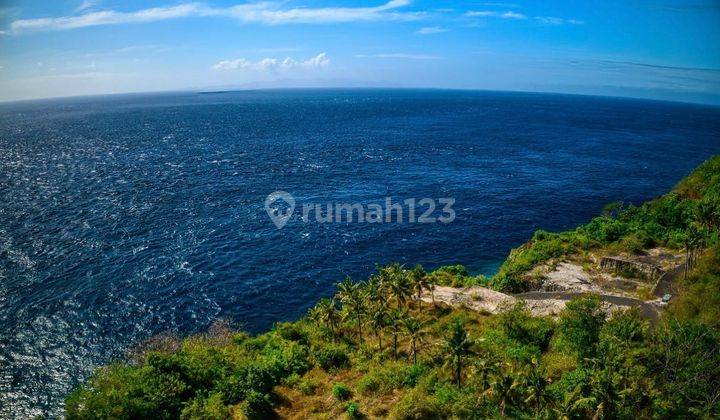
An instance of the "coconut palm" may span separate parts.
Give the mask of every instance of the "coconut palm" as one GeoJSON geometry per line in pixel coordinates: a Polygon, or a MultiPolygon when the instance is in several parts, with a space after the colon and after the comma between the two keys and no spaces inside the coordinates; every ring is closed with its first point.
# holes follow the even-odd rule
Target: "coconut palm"
{"type": "Polygon", "coordinates": [[[403,324],[406,334],[410,340],[411,344],[410,349],[413,356],[413,363],[417,365],[417,359],[418,349],[417,345],[422,343],[424,340],[425,331],[422,329],[423,325],[417,319],[410,317],[403,319],[403,324]]]}
{"type": "Polygon", "coordinates": [[[390,329],[391,333],[393,337],[393,356],[394,360],[397,360],[398,352],[398,337],[403,327],[403,321],[405,317],[405,312],[402,310],[397,308],[390,312],[388,319],[388,325],[390,329]]]}
{"type": "Polygon", "coordinates": [[[711,230],[720,227],[720,204],[710,199],[706,199],[699,202],[695,214],[696,219],[704,226],[711,230]]]}
{"type": "Polygon", "coordinates": [[[364,297],[361,292],[365,284],[361,282],[353,283],[348,277],[338,284],[338,295],[346,310],[349,318],[354,319],[357,324],[357,329],[358,339],[362,341],[362,322],[366,307],[364,297]]]}
{"type": "Polygon", "coordinates": [[[526,398],[525,401],[526,404],[531,404],[535,406],[535,413],[538,417],[544,405],[547,400],[547,396],[545,390],[549,382],[546,378],[536,358],[533,358],[525,373],[526,398]]]}
{"type": "Polygon", "coordinates": [[[449,361],[455,366],[455,382],[459,388],[461,385],[463,358],[474,353],[472,352],[473,341],[468,337],[467,332],[460,321],[458,320],[450,324],[449,335],[446,339],[444,346],[449,358],[449,361]]]}
{"type": "Polygon", "coordinates": [[[412,290],[415,295],[417,300],[420,301],[422,295],[423,289],[429,290],[430,284],[427,274],[421,265],[416,265],[409,273],[409,277],[411,285],[412,290]]]}
{"type": "Polygon", "coordinates": [[[344,280],[336,285],[338,290],[337,294],[340,301],[344,303],[349,297],[349,296],[353,294],[357,288],[355,283],[347,276],[344,280]]]}
{"type": "Polygon", "coordinates": [[[689,271],[693,268],[697,255],[698,250],[703,247],[704,236],[702,231],[695,226],[691,224],[684,233],[684,243],[686,252],[685,275],[686,278],[689,271]]]}
{"type": "Polygon", "coordinates": [[[515,373],[512,369],[509,370],[498,375],[492,383],[489,389],[484,393],[492,396],[497,402],[499,404],[501,417],[505,417],[507,407],[512,404],[519,394],[522,388],[522,381],[515,373]]]}
{"type": "Polygon", "coordinates": [[[339,319],[339,313],[336,301],[333,297],[332,299],[324,298],[319,301],[310,311],[310,318],[324,325],[329,328],[333,337],[335,336],[335,329],[337,322],[339,319]]]}
{"type": "Polygon", "coordinates": [[[386,303],[384,301],[379,304],[373,309],[372,314],[370,318],[370,323],[375,332],[375,334],[378,340],[379,350],[381,351],[383,350],[382,339],[382,335],[383,331],[388,325],[389,320],[389,316],[386,303]]]}
{"type": "Polygon", "coordinates": [[[390,294],[395,300],[398,307],[403,307],[407,300],[411,297],[413,293],[409,277],[404,269],[398,264],[396,263],[384,268],[387,272],[386,277],[388,280],[387,287],[390,294]]]}
{"type": "Polygon", "coordinates": [[[363,292],[365,296],[364,296],[369,306],[377,305],[381,303],[385,304],[385,292],[381,277],[375,275],[369,277],[365,283],[363,292]]]}
{"type": "Polygon", "coordinates": [[[594,405],[595,399],[591,397],[582,397],[579,387],[571,392],[566,392],[563,398],[553,410],[557,419],[562,420],[569,420],[577,417],[583,413],[587,412],[589,408],[594,405]]]}
{"type": "Polygon", "coordinates": [[[479,382],[481,389],[485,390],[485,389],[489,388],[491,382],[490,379],[493,375],[497,373],[499,368],[498,363],[487,358],[483,357],[475,361],[473,365],[476,376],[479,378],[479,382]]]}

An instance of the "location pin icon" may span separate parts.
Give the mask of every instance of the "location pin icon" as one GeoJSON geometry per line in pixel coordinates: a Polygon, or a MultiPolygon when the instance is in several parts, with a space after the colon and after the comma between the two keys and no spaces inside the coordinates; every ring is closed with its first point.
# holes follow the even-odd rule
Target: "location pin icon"
{"type": "Polygon", "coordinates": [[[267,196],[264,205],[267,214],[278,229],[282,229],[284,227],[291,217],[295,207],[295,200],[292,195],[284,191],[275,191],[267,196]],[[286,202],[288,206],[284,211],[277,207],[273,207],[273,204],[281,200],[286,202]]]}

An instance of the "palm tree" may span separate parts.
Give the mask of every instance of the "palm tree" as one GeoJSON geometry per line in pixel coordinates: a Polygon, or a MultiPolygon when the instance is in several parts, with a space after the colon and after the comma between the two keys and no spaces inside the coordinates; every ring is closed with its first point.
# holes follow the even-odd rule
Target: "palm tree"
{"type": "Polygon", "coordinates": [[[544,373],[539,364],[536,358],[533,358],[525,373],[526,381],[526,396],[525,403],[534,405],[536,410],[535,415],[539,417],[540,412],[542,411],[543,405],[547,398],[545,390],[549,382],[545,377],[544,373]]]}
{"type": "Polygon", "coordinates": [[[373,275],[368,278],[364,285],[364,289],[363,291],[366,299],[370,305],[382,303],[384,304],[386,299],[385,300],[384,286],[382,282],[382,277],[373,275]]]}
{"type": "Polygon", "coordinates": [[[520,389],[522,382],[516,376],[512,369],[497,376],[486,393],[494,396],[500,407],[500,416],[505,418],[507,406],[513,402],[520,389]]]}
{"type": "Polygon", "coordinates": [[[344,280],[336,285],[338,290],[337,295],[338,299],[344,304],[355,291],[356,286],[348,276],[344,280]]]}
{"type": "Polygon", "coordinates": [[[595,399],[592,397],[582,397],[582,395],[579,387],[571,392],[566,392],[563,399],[554,410],[557,419],[562,420],[569,420],[575,418],[579,415],[586,412],[590,407],[594,405],[595,399]]]}
{"type": "Polygon", "coordinates": [[[310,311],[310,318],[318,322],[323,324],[329,328],[334,339],[335,336],[335,327],[339,317],[339,313],[335,299],[323,298],[310,311]]]}
{"type": "Polygon", "coordinates": [[[711,231],[720,226],[720,206],[717,204],[709,200],[703,200],[698,203],[695,216],[697,220],[711,231]]]}
{"type": "Polygon", "coordinates": [[[483,390],[489,388],[490,384],[490,379],[493,374],[497,373],[498,367],[499,367],[497,362],[493,362],[486,358],[481,358],[474,363],[475,372],[480,379],[480,385],[483,390]]]}
{"type": "Polygon", "coordinates": [[[357,329],[358,339],[362,342],[362,320],[365,309],[365,302],[361,291],[363,288],[363,283],[353,283],[350,278],[346,278],[342,282],[338,284],[338,294],[341,301],[347,310],[349,317],[354,318],[357,323],[357,329]]]}
{"type": "Polygon", "coordinates": [[[384,329],[388,326],[389,317],[386,304],[383,300],[383,302],[377,305],[373,310],[370,322],[375,332],[379,345],[379,350],[382,351],[383,350],[382,339],[382,333],[384,329]]]}
{"type": "Polygon", "coordinates": [[[411,286],[410,280],[405,270],[399,264],[395,263],[383,269],[387,272],[386,277],[389,281],[387,284],[390,294],[395,300],[398,307],[402,307],[410,296],[411,297],[413,292],[411,286]]]}
{"type": "Polygon", "coordinates": [[[413,363],[417,365],[417,355],[418,351],[417,344],[422,343],[424,339],[425,332],[422,328],[423,325],[416,319],[411,317],[403,319],[403,325],[405,329],[406,335],[410,338],[411,342],[411,352],[413,356],[413,363]]]}
{"type": "Polygon", "coordinates": [[[421,265],[417,264],[409,273],[409,277],[412,289],[415,295],[417,300],[420,301],[422,295],[423,289],[429,289],[430,283],[427,274],[421,265]]]}
{"type": "Polygon", "coordinates": [[[390,314],[388,320],[388,326],[390,327],[393,338],[393,354],[394,360],[397,360],[398,352],[398,337],[403,326],[403,320],[405,317],[405,312],[398,308],[395,308],[390,314]]]}
{"type": "Polygon", "coordinates": [[[450,325],[450,333],[445,342],[445,349],[449,356],[450,362],[455,365],[455,381],[458,387],[461,387],[462,369],[462,359],[467,356],[473,354],[472,347],[474,342],[468,337],[467,332],[460,321],[457,320],[450,325]]]}
{"type": "Polygon", "coordinates": [[[685,238],[684,242],[686,251],[685,276],[686,279],[689,270],[692,270],[697,256],[697,251],[703,246],[704,238],[703,232],[695,226],[691,225],[686,230],[684,234],[685,238]]]}

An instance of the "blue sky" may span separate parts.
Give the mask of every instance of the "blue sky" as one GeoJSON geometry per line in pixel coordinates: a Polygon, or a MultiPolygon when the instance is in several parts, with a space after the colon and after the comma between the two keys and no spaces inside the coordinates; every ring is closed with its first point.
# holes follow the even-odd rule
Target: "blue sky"
{"type": "Polygon", "coordinates": [[[227,1],[188,2],[170,0],[157,2],[97,0],[4,2],[0,3],[0,100],[108,93],[244,87],[337,86],[382,86],[460,88],[578,93],[651,98],[720,104],[720,0],[539,1],[485,2],[385,0],[373,1],[299,0],[247,2],[227,1]]]}

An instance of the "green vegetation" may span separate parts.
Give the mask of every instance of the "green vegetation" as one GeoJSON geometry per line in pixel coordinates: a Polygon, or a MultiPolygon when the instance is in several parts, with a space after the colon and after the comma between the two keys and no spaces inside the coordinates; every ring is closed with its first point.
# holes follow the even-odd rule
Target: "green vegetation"
{"type": "Polygon", "coordinates": [[[620,203],[613,203],[606,207],[602,215],[593,219],[589,223],[574,230],[560,233],[537,231],[529,242],[513,250],[490,282],[495,289],[515,292],[526,290],[528,284],[523,275],[538,264],[559,257],[576,254],[603,247],[609,247],[634,253],[658,245],[691,251],[707,244],[717,243],[720,224],[720,156],[715,156],[699,167],[670,193],[639,206],[624,206],[620,203]]]}
{"type": "Polygon", "coordinates": [[[130,362],[119,362],[100,369],[66,399],[66,414],[69,419],[112,418],[184,418],[188,419],[265,418],[377,418],[410,419],[464,418],[720,418],[720,222],[720,158],[716,157],[695,171],[668,195],[638,207],[615,204],[587,225],[567,233],[537,232],[529,243],[513,251],[497,275],[491,279],[471,276],[462,266],[449,266],[427,273],[420,267],[409,269],[397,264],[381,267],[364,282],[341,281],[336,296],[319,301],[302,320],[278,324],[270,331],[255,337],[221,328],[168,345],[148,346],[130,362]],[[631,253],[656,243],[685,250],[694,263],[682,281],[680,297],[672,300],[664,318],[654,326],[632,309],[607,317],[599,298],[591,295],[572,300],[557,318],[533,317],[522,303],[495,316],[423,302],[418,298],[436,285],[489,284],[503,290],[524,290],[524,274],[536,265],[561,256],[604,247],[621,247],[631,253]]]}

